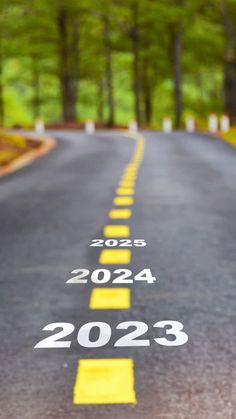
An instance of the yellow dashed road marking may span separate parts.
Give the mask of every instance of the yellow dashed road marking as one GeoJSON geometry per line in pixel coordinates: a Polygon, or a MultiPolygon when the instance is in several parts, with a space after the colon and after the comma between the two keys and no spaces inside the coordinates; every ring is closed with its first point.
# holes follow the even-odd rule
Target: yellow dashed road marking
{"type": "Polygon", "coordinates": [[[118,188],[116,191],[117,194],[120,195],[133,195],[134,193],[134,189],[132,188],[118,188]]]}
{"type": "Polygon", "coordinates": [[[131,182],[135,182],[135,181],[137,177],[137,176],[124,175],[121,179],[121,182],[127,182],[125,181],[131,182]]]}
{"type": "Polygon", "coordinates": [[[130,309],[130,288],[94,288],[91,295],[90,299],[90,303],[89,305],[90,309],[130,309]]]}
{"type": "Polygon", "coordinates": [[[132,404],[136,403],[136,397],[134,387],[134,374],[133,359],[84,359],[79,361],[78,366],[78,370],[74,390],[74,404],[98,404],[127,403],[132,404]]]}
{"type": "Polygon", "coordinates": [[[137,163],[134,161],[133,161],[128,165],[126,166],[125,170],[137,170],[137,163]]]}
{"type": "Polygon", "coordinates": [[[108,225],[104,227],[104,237],[114,238],[121,237],[125,237],[125,238],[130,236],[130,231],[129,226],[125,225],[108,225]]]}
{"type": "Polygon", "coordinates": [[[130,263],[132,254],[130,249],[105,249],[101,251],[99,259],[99,263],[103,265],[112,264],[128,264],[130,263]]]}
{"type": "Polygon", "coordinates": [[[128,205],[132,205],[134,203],[134,199],[131,197],[115,197],[113,201],[114,204],[116,205],[123,206],[128,205]]]}
{"type": "Polygon", "coordinates": [[[124,174],[128,176],[132,176],[137,174],[137,170],[126,170],[125,169],[124,174]]]}
{"type": "Polygon", "coordinates": [[[122,188],[133,188],[135,184],[135,181],[131,179],[127,180],[121,180],[120,184],[119,182],[119,187],[122,188]]]}
{"type": "MultiPolygon", "coordinates": [[[[134,368],[132,359],[85,359],[79,361],[75,385],[74,386],[74,404],[114,404],[127,403],[132,404],[136,403],[136,397],[134,387],[134,368]]],[[[125,169],[116,192],[118,196],[114,197],[113,204],[116,206],[128,206],[133,205],[134,201],[133,197],[135,190],[134,188],[137,175],[143,156],[144,142],[143,138],[138,134],[134,136],[126,134],[136,140],[136,147],[132,159],[125,169]]],[[[90,299],[90,309],[129,309],[131,305],[131,292],[129,288],[101,288],[93,288],[90,299]]],[[[113,249],[102,249],[99,256],[99,264],[104,265],[129,265],[132,257],[132,249],[111,248],[113,249]]],[[[115,225],[106,225],[103,232],[105,237],[110,238],[130,237],[130,230],[128,225],[120,225],[116,223],[115,225]]],[[[113,208],[109,213],[110,219],[127,219],[131,217],[132,213],[131,208],[113,208]]]]}
{"type": "Polygon", "coordinates": [[[137,165],[136,164],[134,161],[130,161],[132,162],[126,166],[126,168],[131,169],[136,168],[137,165]]]}
{"type": "Polygon", "coordinates": [[[131,173],[129,174],[133,173],[137,173],[138,168],[136,167],[127,167],[124,172],[127,173],[131,173]]]}
{"type": "Polygon", "coordinates": [[[127,219],[131,217],[132,213],[133,212],[129,209],[112,209],[109,213],[109,218],[114,219],[127,219]]]}
{"type": "Polygon", "coordinates": [[[121,178],[120,182],[135,182],[135,181],[137,177],[138,176],[129,175],[125,175],[121,178]]]}
{"type": "Polygon", "coordinates": [[[136,178],[130,178],[126,177],[121,179],[118,187],[120,189],[133,189],[135,188],[136,178]],[[121,184],[130,184],[131,186],[131,184],[134,186],[125,187],[123,186],[122,188],[121,184]]]}

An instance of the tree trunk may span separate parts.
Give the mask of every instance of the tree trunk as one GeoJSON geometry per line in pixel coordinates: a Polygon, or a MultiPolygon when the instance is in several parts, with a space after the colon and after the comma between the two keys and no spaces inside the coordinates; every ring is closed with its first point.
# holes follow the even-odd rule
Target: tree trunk
{"type": "Polygon", "coordinates": [[[152,85],[150,76],[149,71],[149,67],[147,62],[145,62],[143,68],[142,87],[144,107],[144,120],[145,124],[150,125],[152,117],[152,85]]]}
{"type": "Polygon", "coordinates": [[[97,107],[97,119],[99,123],[103,124],[104,120],[104,80],[99,80],[97,86],[97,93],[98,97],[97,102],[98,106],[97,107]]]}
{"type": "Polygon", "coordinates": [[[144,94],[144,103],[145,119],[145,123],[148,125],[150,125],[152,118],[152,100],[150,90],[147,88],[146,87],[144,94]]]}
{"type": "Polygon", "coordinates": [[[70,56],[71,60],[70,65],[70,87],[71,93],[70,93],[73,104],[74,121],[75,119],[76,121],[77,111],[76,113],[76,108],[78,96],[78,83],[79,61],[79,23],[77,17],[73,17],[72,16],[70,25],[71,27],[71,37],[70,56]]]}
{"type": "Polygon", "coordinates": [[[138,15],[138,1],[134,0],[132,4],[133,20],[133,25],[131,29],[132,50],[133,58],[133,80],[134,102],[134,108],[136,121],[140,126],[141,120],[141,91],[140,74],[140,70],[139,47],[139,38],[138,15]]]}
{"type": "Polygon", "coordinates": [[[59,40],[60,46],[60,79],[62,100],[63,120],[66,122],[76,121],[77,86],[78,62],[78,23],[74,18],[69,16],[65,5],[62,5],[59,10],[58,17],[59,40]]]}
{"type": "Polygon", "coordinates": [[[4,95],[3,78],[3,61],[2,54],[0,54],[0,126],[4,126],[5,115],[4,106],[4,95]]]}
{"type": "Polygon", "coordinates": [[[114,111],[115,107],[113,93],[113,78],[112,65],[111,42],[111,37],[110,22],[108,16],[104,16],[103,20],[104,24],[104,45],[105,67],[105,75],[107,94],[108,116],[106,123],[107,126],[110,127],[114,125],[114,118],[115,120],[114,111]]]}
{"type": "Polygon", "coordinates": [[[33,116],[34,120],[37,120],[40,116],[40,107],[41,103],[40,98],[40,78],[37,61],[37,57],[32,57],[32,83],[33,95],[32,102],[33,116]]]}
{"type": "Polygon", "coordinates": [[[231,122],[234,123],[236,122],[236,66],[235,51],[234,30],[234,26],[225,0],[222,0],[222,8],[224,23],[224,28],[226,39],[226,48],[224,62],[224,109],[230,118],[231,122]]]}
{"type": "Polygon", "coordinates": [[[181,124],[182,112],[183,105],[182,104],[182,80],[181,57],[181,52],[182,42],[181,31],[180,27],[176,26],[172,32],[172,67],[173,71],[174,93],[174,107],[175,119],[174,124],[176,128],[179,128],[181,124]]]}

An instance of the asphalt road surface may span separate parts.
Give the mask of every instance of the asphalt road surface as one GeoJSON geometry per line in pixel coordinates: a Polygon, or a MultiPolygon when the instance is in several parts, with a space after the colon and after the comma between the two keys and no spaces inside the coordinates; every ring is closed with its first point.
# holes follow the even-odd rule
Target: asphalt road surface
{"type": "MultiPolygon", "coordinates": [[[[0,285],[1,316],[0,321],[1,338],[0,351],[0,419],[156,419],[221,419],[236,418],[236,286],[236,151],[221,140],[197,134],[192,135],[181,132],[170,134],[144,132],[145,146],[143,161],[138,172],[131,218],[118,222],[130,226],[130,240],[144,239],[148,246],[128,248],[133,257],[127,267],[135,274],[147,268],[158,279],[153,283],[136,280],[124,287],[131,290],[131,306],[127,309],[90,309],[91,290],[95,287],[125,288],[114,284],[96,285],[89,280],[83,284],[67,284],[73,269],[87,269],[91,272],[97,269],[119,269],[121,265],[109,266],[99,264],[99,255],[105,248],[89,246],[93,239],[103,239],[103,227],[117,222],[109,220],[108,212],[114,207],[113,201],[119,181],[125,168],[131,161],[136,145],[135,141],[118,133],[100,132],[94,135],[71,132],[51,132],[58,140],[58,146],[53,152],[18,172],[0,180],[0,260],[1,264],[0,285]],[[99,360],[132,360],[120,382],[128,397],[135,397],[138,403],[104,403],[100,404],[84,403],[75,404],[73,400],[79,360],[99,360]],[[45,326],[56,322],[70,323],[76,328],[71,335],[61,339],[73,341],[70,348],[33,348],[41,340],[59,331],[41,331],[45,326]],[[115,342],[130,331],[116,329],[117,325],[126,321],[142,321],[141,339],[150,342],[150,346],[114,346],[115,342]],[[165,346],[153,340],[161,337],[169,342],[176,339],[174,335],[167,337],[168,328],[153,327],[154,323],[165,320],[181,322],[189,342],[179,346],[165,346]],[[101,347],[87,347],[77,343],[77,333],[82,326],[86,336],[79,337],[79,342],[95,342],[106,338],[104,325],[112,330],[111,339],[101,347]],[[96,326],[88,337],[84,324],[102,321],[102,339],[96,326]],[[128,394],[132,385],[136,396],[128,394]]],[[[93,398],[100,389],[93,384],[93,378],[86,374],[81,378],[81,388],[93,398]]],[[[95,366],[94,372],[104,385],[111,388],[109,372],[103,377],[95,366]]],[[[114,399],[124,390],[114,383],[114,399]]],[[[120,367],[117,373],[125,371],[120,367]]]]}

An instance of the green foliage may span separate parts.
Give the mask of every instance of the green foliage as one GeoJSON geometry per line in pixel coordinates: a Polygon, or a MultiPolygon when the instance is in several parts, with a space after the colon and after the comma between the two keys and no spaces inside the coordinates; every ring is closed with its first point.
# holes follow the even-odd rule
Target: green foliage
{"type": "MultiPolygon", "coordinates": [[[[108,18],[111,30],[111,62],[113,74],[113,89],[117,124],[125,124],[134,117],[134,86],[132,36],[134,29],[138,34],[138,66],[140,81],[143,121],[145,123],[145,108],[149,100],[152,105],[151,125],[157,126],[165,115],[173,115],[173,66],[171,53],[172,35],[177,29],[182,34],[182,48],[181,61],[183,80],[182,89],[185,114],[191,113],[200,118],[205,118],[210,111],[221,112],[223,108],[223,94],[225,36],[222,23],[221,0],[135,0],[31,0],[1,0],[0,12],[0,115],[2,99],[4,111],[1,117],[7,127],[17,123],[29,127],[37,117],[41,117],[48,123],[60,122],[62,115],[62,100],[63,96],[62,71],[67,64],[62,58],[59,19],[60,11],[65,9],[67,38],[66,45],[69,59],[73,61],[76,46],[78,54],[78,64],[76,68],[76,77],[78,81],[78,96],[76,105],[78,120],[97,119],[102,116],[105,121],[108,115],[107,86],[105,73],[106,61],[104,50],[104,18],[108,18]],[[78,32],[78,45],[73,44],[73,29],[76,25],[78,32]],[[137,21],[134,23],[134,6],[137,7],[137,21]]],[[[233,22],[236,26],[236,0],[227,0],[233,22]]]]}
{"type": "Polygon", "coordinates": [[[226,133],[221,134],[221,135],[225,140],[227,142],[234,147],[236,147],[236,129],[235,127],[231,129],[230,130],[230,131],[226,133]]]}

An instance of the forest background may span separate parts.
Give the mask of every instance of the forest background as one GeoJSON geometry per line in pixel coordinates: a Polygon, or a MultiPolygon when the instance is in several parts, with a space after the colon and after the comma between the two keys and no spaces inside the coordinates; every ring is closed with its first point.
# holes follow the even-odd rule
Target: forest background
{"type": "Polygon", "coordinates": [[[210,112],[227,113],[232,123],[236,122],[236,0],[14,0],[1,0],[0,9],[0,125],[7,127],[15,126],[30,127],[39,118],[52,125],[80,123],[91,118],[102,126],[124,125],[134,118],[142,126],[157,128],[165,116],[172,117],[176,127],[180,127],[187,115],[193,115],[201,126],[210,112]]]}

